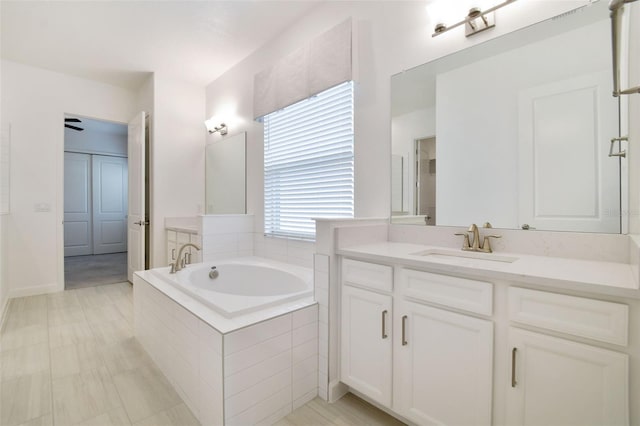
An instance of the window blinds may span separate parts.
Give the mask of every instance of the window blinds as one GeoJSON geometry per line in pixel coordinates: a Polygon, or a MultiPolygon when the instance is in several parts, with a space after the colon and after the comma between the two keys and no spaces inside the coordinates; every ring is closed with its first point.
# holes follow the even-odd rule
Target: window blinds
{"type": "Polygon", "coordinates": [[[320,93],[312,98],[299,102],[281,110],[264,116],[264,162],[265,234],[270,235],[315,239],[315,222],[311,218],[338,218],[353,217],[354,209],[353,82],[346,82],[320,93]]]}

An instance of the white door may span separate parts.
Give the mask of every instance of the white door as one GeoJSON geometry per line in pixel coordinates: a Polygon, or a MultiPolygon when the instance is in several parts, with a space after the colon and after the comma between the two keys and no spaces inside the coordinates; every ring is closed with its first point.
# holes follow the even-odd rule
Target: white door
{"type": "Polygon", "coordinates": [[[410,302],[400,301],[396,306],[394,324],[395,335],[394,406],[398,413],[421,425],[440,425],[475,426],[492,425],[493,325],[491,321],[480,319],[410,302]]]}
{"type": "Polygon", "coordinates": [[[385,406],[390,406],[391,402],[392,376],[392,340],[391,336],[392,300],[391,296],[385,295],[348,286],[342,286],[342,317],[341,380],[351,387],[385,406]]]}
{"type": "Polygon", "coordinates": [[[566,426],[611,425],[628,425],[628,355],[562,339],[510,327],[509,331],[510,379],[507,394],[507,419],[506,424],[514,426],[523,425],[562,425],[566,426]]]}
{"type": "Polygon", "coordinates": [[[93,251],[92,243],[91,180],[91,156],[87,154],[64,152],[64,256],[90,255],[93,251]]]}
{"type": "Polygon", "coordinates": [[[610,139],[618,135],[617,102],[611,95],[610,73],[605,72],[584,75],[571,79],[524,90],[519,95],[519,224],[547,230],[620,233],[620,161],[618,157],[609,157],[610,139]]]}
{"type": "Polygon", "coordinates": [[[110,156],[92,155],[93,183],[93,220],[94,254],[102,254],[122,252],[127,251],[127,189],[128,183],[127,158],[110,156]]]}
{"type": "Polygon", "coordinates": [[[129,162],[128,185],[128,237],[128,280],[133,282],[133,272],[145,269],[145,237],[146,233],[145,178],[145,113],[141,112],[128,123],[128,158],[129,162]]]}

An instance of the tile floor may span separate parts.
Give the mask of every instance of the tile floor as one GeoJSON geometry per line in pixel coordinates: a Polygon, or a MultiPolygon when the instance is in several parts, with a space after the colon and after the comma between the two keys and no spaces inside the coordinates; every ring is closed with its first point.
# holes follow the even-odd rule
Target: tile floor
{"type": "Polygon", "coordinates": [[[77,256],[65,257],[64,261],[65,277],[65,289],[69,290],[72,289],[122,282],[127,280],[127,252],[116,253],[97,255],[77,256]]]}
{"type": "MultiPolygon", "coordinates": [[[[71,425],[114,426],[130,425],[161,426],[187,426],[199,424],[182,400],[133,336],[132,287],[128,282],[83,288],[53,294],[11,299],[3,328],[0,333],[0,426],[64,426],[71,425]]],[[[280,421],[279,426],[304,425],[393,425],[402,424],[350,394],[337,403],[328,404],[317,398],[280,421]]]]}

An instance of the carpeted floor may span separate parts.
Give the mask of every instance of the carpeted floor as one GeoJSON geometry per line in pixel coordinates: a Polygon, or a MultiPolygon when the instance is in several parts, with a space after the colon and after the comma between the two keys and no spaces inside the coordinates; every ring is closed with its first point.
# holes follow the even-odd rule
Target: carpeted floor
{"type": "Polygon", "coordinates": [[[110,254],[82,256],[65,257],[65,290],[86,287],[90,287],[127,281],[127,252],[110,254]]]}

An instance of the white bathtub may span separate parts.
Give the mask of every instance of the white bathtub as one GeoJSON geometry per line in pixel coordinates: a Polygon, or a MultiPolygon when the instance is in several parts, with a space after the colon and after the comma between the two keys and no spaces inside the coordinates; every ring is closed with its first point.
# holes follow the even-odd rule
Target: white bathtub
{"type": "Polygon", "coordinates": [[[257,257],[244,257],[190,265],[175,274],[169,274],[169,268],[160,268],[151,270],[152,273],[226,317],[231,318],[313,295],[313,273],[310,269],[257,257]],[[216,279],[208,278],[213,265],[219,273],[216,279]]]}

